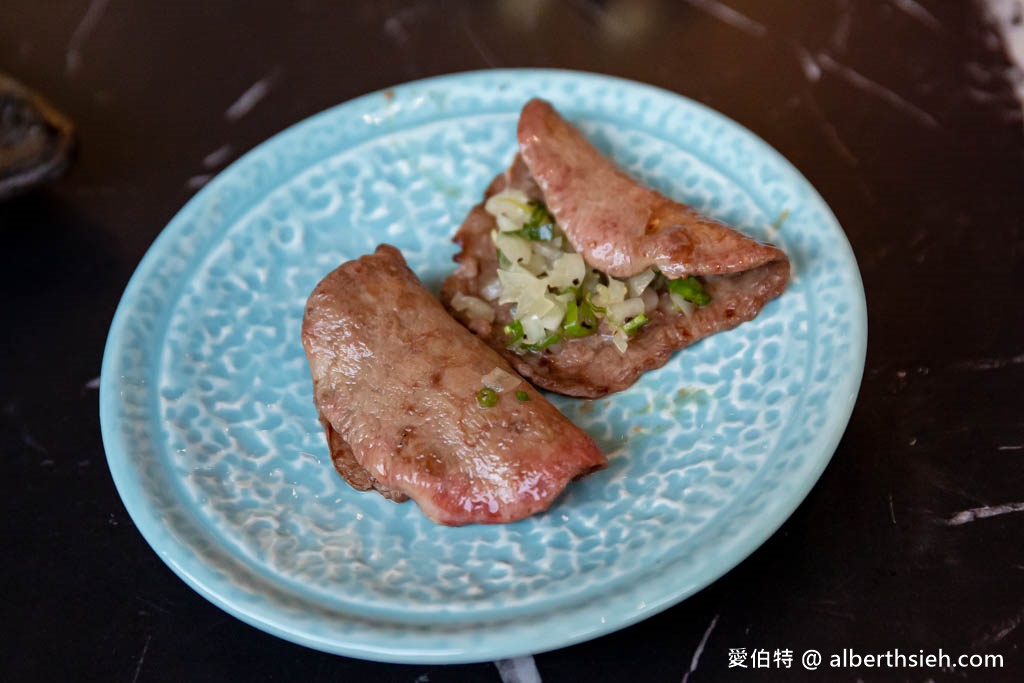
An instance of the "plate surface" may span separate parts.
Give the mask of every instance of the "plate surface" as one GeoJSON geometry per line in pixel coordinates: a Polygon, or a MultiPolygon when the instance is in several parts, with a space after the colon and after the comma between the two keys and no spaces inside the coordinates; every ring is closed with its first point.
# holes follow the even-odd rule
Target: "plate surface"
{"type": "Polygon", "coordinates": [[[674,604],[718,578],[759,546],[797,508],[829,460],[849,419],[862,374],[866,337],[865,298],[853,254],[832,213],[805,179],[768,145],[725,117],[682,97],[641,84],[574,72],[513,70],[461,74],[416,82],[348,102],[304,121],[251,151],[197,194],[155,241],[128,286],[111,326],[101,379],[101,421],[109,466],[125,505],[146,540],[181,578],[212,602],[254,626],[313,648],[362,658],[399,662],[476,662],[552,649],[619,629],[674,604]],[[430,523],[412,502],[400,505],[348,488],[333,471],[316,414],[299,331],[305,298],[326,272],[387,242],[400,248],[415,271],[433,291],[453,268],[451,235],[492,179],[514,156],[517,111],[532,96],[544,96],[628,171],[669,195],[782,247],[793,259],[793,282],[756,320],[692,346],[625,392],[598,401],[553,400],[612,456],[610,469],[573,484],[547,513],[511,525],[449,529],[430,523]],[[784,210],[790,213],[778,231],[772,227],[784,210]]]}

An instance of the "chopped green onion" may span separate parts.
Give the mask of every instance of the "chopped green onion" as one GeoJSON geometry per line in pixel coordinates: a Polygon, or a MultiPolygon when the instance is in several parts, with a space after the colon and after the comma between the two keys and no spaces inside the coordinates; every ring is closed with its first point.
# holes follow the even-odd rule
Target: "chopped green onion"
{"type": "Polygon", "coordinates": [[[525,227],[523,229],[506,233],[506,234],[518,237],[532,241],[545,241],[553,239],[553,224],[547,224],[535,228],[525,227]]]}
{"type": "Polygon", "coordinates": [[[564,334],[559,330],[548,335],[534,344],[523,344],[523,348],[535,351],[540,351],[562,340],[564,334]]]}
{"type": "Polygon", "coordinates": [[[531,202],[531,211],[530,216],[522,229],[508,233],[532,241],[542,241],[551,240],[554,236],[555,220],[542,201],[531,202]]]}
{"type": "Polygon", "coordinates": [[[645,314],[641,313],[628,321],[622,326],[622,330],[628,335],[633,335],[645,324],[650,321],[645,314]]]}
{"type": "Polygon", "coordinates": [[[498,396],[494,389],[485,386],[478,391],[476,397],[477,401],[480,406],[485,408],[494,407],[498,401],[498,396]]]}
{"type": "Polygon", "coordinates": [[[500,249],[496,249],[497,257],[499,263],[499,267],[505,269],[511,268],[512,264],[511,260],[506,257],[500,249]]]}
{"type": "Polygon", "coordinates": [[[772,225],[773,230],[777,231],[781,230],[783,225],[790,215],[790,209],[783,209],[776,220],[772,225]]]}
{"type": "Polygon", "coordinates": [[[504,327],[504,332],[506,336],[506,344],[511,345],[515,344],[524,338],[524,329],[522,324],[519,320],[515,320],[504,327]]]}
{"type": "Polygon", "coordinates": [[[531,209],[530,217],[524,227],[527,229],[547,225],[553,225],[555,221],[554,217],[549,211],[544,202],[539,200],[535,200],[530,203],[531,209]]]}
{"type": "Polygon", "coordinates": [[[586,303],[590,308],[594,312],[602,314],[602,315],[606,313],[606,308],[599,306],[593,302],[593,292],[587,292],[584,296],[582,303],[586,303]]]}
{"type": "Polygon", "coordinates": [[[529,395],[526,391],[518,390],[515,393],[516,398],[521,402],[529,401],[531,400],[529,395]]]}
{"type": "Polygon", "coordinates": [[[591,304],[586,301],[578,303],[574,300],[569,300],[567,304],[564,326],[563,327],[565,336],[575,338],[587,336],[597,331],[598,323],[591,304]]]}
{"type": "Polygon", "coordinates": [[[701,284],[696,277],[690,276],[685,278],[669,280],[667,284],[669,291],[677,294],[683,297],[684,299],[700,306],[706,305],[710,302],[711,298],[704,290],[701,284]]]}

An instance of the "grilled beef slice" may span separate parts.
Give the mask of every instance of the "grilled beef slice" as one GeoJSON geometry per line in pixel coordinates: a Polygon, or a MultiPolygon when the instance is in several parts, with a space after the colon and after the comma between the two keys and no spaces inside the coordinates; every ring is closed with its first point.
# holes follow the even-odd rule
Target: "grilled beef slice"
{"type": "Polygon", "coordinates": [[[315,400],[337,470],[355,489],[373,489],[396,501],[412,498],[428,518],[445,525],[512,522],[546,509],[570,481],[608,465],[595,443],[525,381],[498,393],[494,407],[481,407],[477,397],[485,377],[496,368],[515,374],[508,362],[454,320],[417,279],[396,248],[382,244],[375,253],[341,265],[320,282],[308,300],[301,334],[312,371],[315,400]],[[520,400],[515,391],[525,392],[529,400],[520,400]]]}
{"type": "Polygon", "coordinates": [[[595,149],[577,129],[563,119],[546,101],[535,99],[525,105],[518,124],[518,153],[511,166],[491,182],[483,200],[506,189],[517,189],[545,203],[570,243],[590,266],[621,279],[654,267],[669,279],[699,275],[712,301],[687,316],[664,304],[646,315],[651,319],[631,340],[624,354],[612,344],[610,332],[603,324],[598,334],[565,340],[538,352],[507,348],[503,327],[512,320],[511,305],[492,302],[496,317],[492,323],[452,309],[451,300],[457,292],[482,298],[481,289],[496,277],[497,257],[490,234],[497,224],[481,203],[473,208],[453,239],[460,245],[457,270],[444,283],[442,298],[452,315],[504,356],[519,373],[541,388],[573,396],[598,397],[630,387],[644,372],[663,366],[674,352],[712,334],[729,329],[755,317],[765,304],[783,292],[789,276],[789,260],[780,249],[748,238],[732,228],[636,182],[595,149]]]}

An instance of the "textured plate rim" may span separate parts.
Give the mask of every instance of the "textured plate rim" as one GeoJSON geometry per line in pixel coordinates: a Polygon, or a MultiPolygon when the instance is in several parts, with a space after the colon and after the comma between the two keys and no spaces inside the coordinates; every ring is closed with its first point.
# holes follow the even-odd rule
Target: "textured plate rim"
{"type": "MultiPolygon", "coordinates": [[[[130,278],[114,315],[103,356],[100,385],[100,416],[102,436],[108,463],[116,488],[133,522],[153,550],[186,584],[225,611],[260,630],[321,651],[383,662],[433,664],[478,662],[552,650],[611,633],[648,618],[684,600],[733,569],[774,534],[804,500],[831,459],[848,424],[863,375],[867,337],[867,314],[863,286],[851,246],[829,206],[803,175],[786,159],[757,135],[725,115],[687,97],[644,83],[596,73],[556,69],[502,69],[461,72],[413,81],[372,92],[334,106],[309,117],[268,138],[230,165],[186,203],[155,239],[130,278]],[[176,241],[187,220],[217,188],[221,180],[283,138],[332,115],[338,110],[381,97],[384,93],[444,84],[484,76],[520,79],[548,76],[642,90],[677,101],[733,129],[805,185],[834,229],[851,284],[856,285],[848,315],[853,333],[849,354],[852,364],[836,393],[846,397],[841,409],[828,414],[826,428],[829,432],[823,448],[802,469],[798,484],[774,493],[755,530],[746,532],[741,543],[732,543],[711,567],[661,594],[642,611],[614,613],[605,621],[562,633],[551,629],[538,629],[539,635],[503,646],[479,647],[376,647],[315,636],[298,628],[282,625],[273,610],[251,609],[212,588],[179,561],[190,548],[176,539],[169,550],[160,536],[160,520],[150,518],[147,497],[135,481],[129,466],[130,454],[121,448],[119,397],[112,371],[121,348],[121,333],[139,290],[170,245],[176,241]]],[[[481,624],[481,628],[501,629],[501,621],[481,624]]]]}

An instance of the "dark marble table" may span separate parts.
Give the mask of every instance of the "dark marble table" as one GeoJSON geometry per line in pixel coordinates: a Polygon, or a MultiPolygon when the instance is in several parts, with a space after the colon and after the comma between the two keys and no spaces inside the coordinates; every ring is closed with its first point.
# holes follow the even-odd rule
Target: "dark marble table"
{"type": "Polygon", "coordinates": [[[1024,681],[1024,171],[1023,76],[1012,68],[1012,54],[1022,55],[1020,1],[858,0],[611,0],[186,2],[6,1],[0,14],[0,68],[39,90],[77,122],[81,145],[76,166],[61,182],[0,205],[0,268],[5,326],[0,364],[0,442],[7,473],[2,482],[4,626],[0,681],[499,681],[876,681],[1024,681]],[[166,222],[211,175],[262,140],[315,112],[358,95],[411,79],[449,72],[501,66],[559,67],[602,72],[648,82],[704,102],[753,130],[788,157],[819,189],[846,229],[863,273],[870,318],[868,362],[856,410],[831,464],[805,502],[775,536],[733,571],[686,602],[620,632],[584,644],[503,665],[397,666],[321,654],[262,633],[225,614],[188,588],[151,551],[126,515],[106,467],[97,416],[97,377],[108,324],[131,272],[166,222]],[[728,668],[730,649],[804,650],[1001,655],[1002,669],[872,668],[818,670],[728,668]]]}

